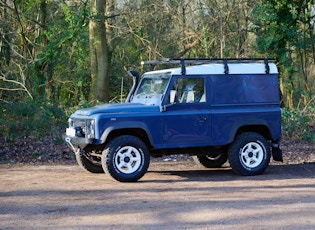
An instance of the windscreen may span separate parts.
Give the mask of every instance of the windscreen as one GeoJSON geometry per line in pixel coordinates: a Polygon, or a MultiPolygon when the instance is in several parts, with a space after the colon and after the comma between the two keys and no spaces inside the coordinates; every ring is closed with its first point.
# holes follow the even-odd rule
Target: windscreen
{"type": "Polygon", "coordinates": [[[140,103],[148,105],[157,105],[160,103],[162,96],[164,93],[166,89],[171,76],[170,73],[159,73],[157,74],[144,74],[130,102],[133,103],[140,103]]]}

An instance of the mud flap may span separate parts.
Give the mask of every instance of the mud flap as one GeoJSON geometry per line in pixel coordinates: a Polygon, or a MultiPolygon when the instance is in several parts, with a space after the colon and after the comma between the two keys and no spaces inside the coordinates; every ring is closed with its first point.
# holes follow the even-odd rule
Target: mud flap
{"type": "Polygon", "coordinates": [[[273,147],[272,150],[272,155],[274,160],[277,161],[283,162],[282,150],[278,147],[273,147]]]}

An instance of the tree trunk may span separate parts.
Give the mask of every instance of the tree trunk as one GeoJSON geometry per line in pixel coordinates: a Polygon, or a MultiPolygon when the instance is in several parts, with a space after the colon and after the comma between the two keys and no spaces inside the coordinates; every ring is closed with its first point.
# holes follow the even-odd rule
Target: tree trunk
{"type": "Polygon", "coordinates": [[[110,62],[108,45],[106,36],[105,17],[106,0],[91,0],[91,6],[92,18],[89,25],[90,39],[91,65],[91,78],[92,82],[91,87],[90,100],[96,100],[104,102],[109,102],[109,76],[110,68],[109,62],[110,62]]]}
{"type": "MultiPolygon", "coordinates": [[[[45,73],[46,79],[42,81],[45,81],[45,96],[48,100],[52,100],[56,99],[57,95],[55,95],[54,81],[53,77],[54,73],[53,62],[53,57],[51,53],[48,54],[45,66],[41,66],[46,69],[45,70],[46,72],[45,73]]],[[[48,46],[50,42],[47,37],[45,33],[48,29],[47,23],[48,11],[47,1],[45,0],[41,0],[40,5],[40,19],[41,25],[42,25],[40,29],[41,31],[41,38],[42,36],[41,44],[43,48],[47,47],[48,46]]],[[[43,96],[44,98],[44,95],[40,95],[43,96]]]]}

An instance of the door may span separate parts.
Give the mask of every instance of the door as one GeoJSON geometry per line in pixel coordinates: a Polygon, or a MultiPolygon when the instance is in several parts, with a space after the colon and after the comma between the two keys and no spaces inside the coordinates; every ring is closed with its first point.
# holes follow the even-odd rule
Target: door
{"type": "Polygon", "coordinates": [[[165,127],[164,134],[164,143],[169,147],[185,147],[204,146],[209,145],[211,136],[211,129],[210,108],[207,102],[207,97],[205,87],[205,78],[201,77],[178,76],[173,82],[171,89],[170,98],[168,103],[172,105],[166,107],[164,114],[165,127]]]}

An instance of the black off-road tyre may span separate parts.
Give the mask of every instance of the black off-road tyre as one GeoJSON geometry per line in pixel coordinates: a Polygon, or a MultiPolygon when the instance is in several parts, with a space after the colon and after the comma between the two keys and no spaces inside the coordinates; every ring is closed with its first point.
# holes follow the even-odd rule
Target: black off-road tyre
{"type": "MultiPolygon", "coordinates": [[[[104,173],[101,162],[101,157],[92,156],[91,153],[94,152],[99,152],[96,147],[90,146],[88,146],[83,150],[85,153],[91,160],[87,159],[82,153],[76,153],[76,160],[80,167],[89,172],[94,173],[104,173]]],[[[100,153],[101,155],[101,152],[100,153]]]]}
{"type": "Polygon", "coordinates": [[[227,154],[222,153],[218,153],[216,154],[207,155],[197,156],[192,156],[192,157],[196,164],[200,165],[206,168],[220,168],[227,160],[228,159],[227,154]]]}
{"type": "Polygon", "coordinates": [[[240,175],[249,176],[256,175],[260,174],[265,171],[270,161],[271,156],[270,147],[268,143],[264,137],[257,133],[250,132],[246,133],[243,133],[236,137],[235,141],[231,144],[228,150],[228,157],[230,165],[235,173],[240,175]]]}
{"type": "Polygon", "coordinates": [[[134,182],[139,180],[146,173],[149,166],[150,160],[149,150],[145,144],[138,137],[128,135],[124,135],[116,138],[110,141],[106,146],[102,154],[102,166],[105,172],[111,179],[116,180],[122,182],[134,182]]]}

